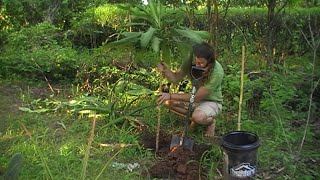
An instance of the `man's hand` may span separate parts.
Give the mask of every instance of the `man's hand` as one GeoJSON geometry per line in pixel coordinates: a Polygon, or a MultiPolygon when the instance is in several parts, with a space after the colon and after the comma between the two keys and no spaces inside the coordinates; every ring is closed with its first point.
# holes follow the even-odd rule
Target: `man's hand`
{"type": "Polygon", "coordinates": [[[161,105],[162,104],[168,100],[172,99],[171,98],[171,97],[170,93],[161,93],[157,96],[159,96],[157,100],[157,105],[161,105]]]}
{"type": "Polygon", "coordinates": [[[160,73],[163,74],[170,69],[168,67],[165,63],[161,63],[157,66],[156,70],[160,73]]]}

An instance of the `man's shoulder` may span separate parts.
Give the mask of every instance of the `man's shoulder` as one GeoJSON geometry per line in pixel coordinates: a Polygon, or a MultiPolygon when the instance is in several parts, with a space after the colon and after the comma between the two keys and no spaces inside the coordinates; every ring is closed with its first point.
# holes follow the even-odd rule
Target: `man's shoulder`
{"type": "Polygon", "coordinates": [[[220,75],[220,73],[224,74],[224,71],[222,65],[217,61],[215,61],[215,65],[213,73],[219,73],[220,75]]]}
{"type": "Polygon", "coordinates": [[[215,62],[215,66],[221,67],[222,69],[222,65],[219,63],[220,62],[216,60],[215,62]]]}

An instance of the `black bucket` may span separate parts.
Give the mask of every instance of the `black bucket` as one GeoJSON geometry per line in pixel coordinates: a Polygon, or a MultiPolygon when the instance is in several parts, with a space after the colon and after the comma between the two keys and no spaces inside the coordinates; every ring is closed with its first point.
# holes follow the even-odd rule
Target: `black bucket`
{"type": "Polygon", "coordinates": [[[223,150],[224,158],[223,164],[224,172],[224,179],[230,180],[237,179],[253,179],[257,172],[256,168],[257,160],[257,150],[260,144],[259,137],[255,134],[249,132],[241,131],[235,131],[225,134],[222,138],[221,145],[223,150]]]}

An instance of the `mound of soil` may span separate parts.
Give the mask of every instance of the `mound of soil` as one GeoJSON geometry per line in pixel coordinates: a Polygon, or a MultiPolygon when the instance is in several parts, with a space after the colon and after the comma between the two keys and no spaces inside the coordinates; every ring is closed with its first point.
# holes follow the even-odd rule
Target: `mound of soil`
{"type": "MultiPolygon", "coordinates": [[[[154,165],[149,168],[148,173],[151,177],[155,178],[176,179],[186,180],[203,179],[207,179],[207,168],[200,164],[202,155],[206,151],[211,149],[211,145],[203,144],[194,144],[192,151],[185,149],[182,145],[170,150],[170,146],[172,135],[167,134],[164,132],[160,132],[159,139],[159,149],[157,154],[159,158],[156,161],[154,165]]],[[[140,139],[140,144],[145,148],[151,149],[155,150],[156,135],[149,133],[143,133],[140,139]]]]}

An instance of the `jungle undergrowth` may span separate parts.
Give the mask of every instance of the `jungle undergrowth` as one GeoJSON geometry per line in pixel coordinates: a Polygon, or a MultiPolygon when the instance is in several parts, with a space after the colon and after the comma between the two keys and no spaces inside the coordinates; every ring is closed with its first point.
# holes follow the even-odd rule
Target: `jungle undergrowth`
{"type": "MultiPolygon", "coordinates": [[[[25,164],[21,173],[21,177],[37,179],[55,177],[66,178],[83,177],[93,177],[97,179],[108,178],[137,179],[141,178],[140,170],[145,169],[152,163],[155,157],[150,150],[141,148],[138,143],[139,133],[145,129],[155,131],[156,111],[152,110],[155,97],[150,90],[136,84],[120,83],[124,78],[112,84],[96,90],[103,93],[98,96],[94,96],[75,91],[63,91],[67,92],[75,92],[70,96],[64,95],[67,99],[49,93],[42,97],[34,97],[34,89],[30,87],[27,91],[19,90],[21,101],[18,106],[21,107],[19,113],[8,116],[11,120],[1,138],[1,144],[6,144],[1,150],[5,157],[0,160],[1,164],[5,166],[8,159],[16,152],[21,152],[25,158],[25,164]],[[116,170],[111,165],[115,162],[127,163],[138,162],[142,169],[132,172],[116,170]],[[88,140],[92,126],[92,112],[97,113],[97,120],[92,144],[88,146],[88,140]],[[26,136],[26,130],[21,127],[21,122],[33,137],[26,136]],[[84,164],[84,157],[87,157],[87,164],[84,164]],[[138,96],[140,100],[136,100],[138,96]]],[[[275,88],[271,99],[267,91],[263,88],[264,98],[261,103],[261,113],[251,116],[248,111],[244,110],[243,115],[242,129],[255,132],[260,136],[261,142],[258,155],[258,178],[293,177],[318,177],[317,166],[312,166],[311,170],[306,168],[311,164],[303,163],[309,158],[317,164],[318,158],[317,153],[308,147],[313,138],[308,135],[304,151],[306,155],[297,158],[294,148],[300,141],[301,133],[301,127],[292,127],[291,119],[300,119],[301,113],[290,111],[288,104],[288,100],[300,93],[293,85],[294,80],[284,83],[281,76],[273,81],[275,88]]],[[[220,136],[236,128],[236,113],[237,107],[230,103],[225,105],[223,112],[218,118],[216,135],[220,136]]],[[[212,152],[203,155],[201,164],[210,166],[209,177],[221,177],[219,169],[222,164],[222,154],[219,146],[215,145],[212,152]]],[[[161,120],[161,129],[172,131],[177,131],[181,125],[178,120],[180,118],[167,111],[162,111],[161,120]]],[[[202,136],[203,129],[199,128],[192,135],[197,142],[205,141],[202,136]]],[[[237,90],[236,84],[230,84],[228,98],[232,93],[235,97],[237,90]]],[[[263,87],[260,81],[255,81],[249,87],[263,87]]],[[[245,101],[249,97],[251,92],[245,92],[245,101]]],[[[305,101],[298,101],[301,107],[305,107],[305,101]]],[[[238,71],[237,67],[234,67],[233,71],[238,71]]],[[[239,78],[231,76],[227,78],[239,78]]],[[[97,91],[91,91],[98,95],[97,91]]]]}

